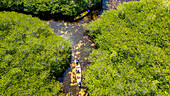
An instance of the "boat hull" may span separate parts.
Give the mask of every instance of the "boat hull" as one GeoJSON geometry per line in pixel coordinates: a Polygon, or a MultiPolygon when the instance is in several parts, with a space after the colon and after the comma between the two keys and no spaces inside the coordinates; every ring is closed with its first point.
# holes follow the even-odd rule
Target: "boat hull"
{"type": "Polygon", "coordinates": [[[81,17],[80,15],[76,16],[77,17],[73,19],[76,20],[77,20],[83,17],[88,14],[89,10],[87,11],[86,11],[82,13],[81,12],[81,17]]]}
{"type": "Polygon", "coordinates": [[[75,61],[75,70],[76,76],[76,80],[79,86],[81,86],[81,80],[82,74],[81,67],[78,61],[78,59],[75,59],[74,63],[75,61]]]}

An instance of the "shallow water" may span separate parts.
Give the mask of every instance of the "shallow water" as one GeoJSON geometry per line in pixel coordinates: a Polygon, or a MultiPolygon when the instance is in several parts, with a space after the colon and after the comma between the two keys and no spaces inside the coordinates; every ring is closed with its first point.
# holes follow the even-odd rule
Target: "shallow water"
{"type": "MultiPolygon", "coordinates": [[[[50,27],[53,29],[54,29],[55,34],[66,38],[71,42],[72,52],[72,57],[71,61],[72,61],[76,58],[78,58],[81,65],[82,71],[86,69],[86,68],[89,64],[88,61],[88,57],[94,47],[95,44],[88,38],[87,33],[83,28],[81,24],[88,23],[93,20],[95,20],[98,18],[100,18],[100,16],[103,12],[111,9],[115,9],[116,11],[116,7],[120,4],[124,2],[133,1],[140,1],[138,0],[103,0],[102,5],[101,7],[92,11],[86,16],[80,20],[79,21],[70,23],[63,20],[57,21],[51,20],[53,21],[48,22],[50,27]]],[[[76,82],[74,70],[74,64],[70,64],[70,67],[67,69],[66,70],[62,77],[59,77],[57,80],[63,83],[64,87],[63,86],[63,91],[64,93],[68,93],[74,95],[74,96],[79,95],[80,89],[84,89],[84,84],[82,80],[82,88],[79,88],[76,82]]]]}

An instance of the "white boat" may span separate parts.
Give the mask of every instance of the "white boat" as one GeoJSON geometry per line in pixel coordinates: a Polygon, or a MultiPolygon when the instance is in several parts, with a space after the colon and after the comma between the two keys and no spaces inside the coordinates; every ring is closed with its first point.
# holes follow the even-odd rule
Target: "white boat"
{"type": "Polygon", "coordinates": [[[77,82],[80,87],[81,85],[81,67],[79,63],[77,66],[76,62],[77,63],[75,59],[75,69],[77,82]]]}

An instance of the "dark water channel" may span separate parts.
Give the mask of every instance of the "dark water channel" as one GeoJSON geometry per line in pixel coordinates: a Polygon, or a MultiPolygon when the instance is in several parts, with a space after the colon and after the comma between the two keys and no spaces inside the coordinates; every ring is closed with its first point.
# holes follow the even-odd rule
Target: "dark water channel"
{"type": "MultiPolygon", "coordinates": [[[[87,23],[88,23],[93,20],[95,20],[98,18],[100,18],[100,16],[103,12],[111,9],[115,9],[116,11],[116,7],[120,4],[124,2],[133,1],[140,1],[138,0],[103,0],[100,6],[95,9],[91,10],[91,12],[87,14],[87,16],[76,22],[70,22],[62,20],[58,21],[55,21],[55,19],[51,21],[49,21],[49,26],[53,29],[54,29],[55,34],[66,38],[67,39],[71,42],[72,52],[72,61],[76,58],[78,58],[80,62],[82,70],[85,70],[86,68],[89,64],[87,59],[89,55],[94,47],[95,44],[92,43],[89,38],[86,31],[83,29],[82,24],[87,23]]],[[[76,84],[75,76],[74,71],[74,64],[70,64],[70,66],[61,77],[58,78],[58,81],[62,82],[64,86],[63,88],[63,92],[66,94],[68,93],[75,96],[80,95],[79,92],[82,90],[80,89],[84,89],[84,84],[82,80],[82,88],[79,88],[76,84]]]]}

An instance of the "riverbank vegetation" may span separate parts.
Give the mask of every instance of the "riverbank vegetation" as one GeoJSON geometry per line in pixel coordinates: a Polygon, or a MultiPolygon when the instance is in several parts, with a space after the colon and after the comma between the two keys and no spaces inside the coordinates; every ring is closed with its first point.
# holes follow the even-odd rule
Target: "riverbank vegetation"
{"type": "Polygon", "coordinates": [[[92,96],[115,96],[122,95],[120,96],[148,95],[167,96],[170,91],[170,70],[169,72],[170,66],[169,50],[170,22],[170,16],[169,11],[170,5],[168,0],[142,0],[138,1],[134,1],[122,4],[118,6],[117,10],[111,10],[106,12],[102,14],[101,18],[83,27],[87,30],[89,30],[89,35],[95,38],[92,40],[95,42],[98,48],[93,50],[89,58],[91,62],[91,64],[84,73],[85,77],[85,84],[88,89],[88,93],[92,96]]]}
{"type": "Polygon", "coordinates": [[[55,14],[59,14],[72,16],[76,15],[82,11],[88,8],[93,6],[93,5],[101,2],[101,0],[14,0],[16,1],[12,0],[0,0],[0,9],[7,10],[19,11],[24,12],[24,11],[27,12],[35,14],[44,13],[55,14]]]}
{"type": "Polygon", "coordinates": [[[30,15],[25,15],[20,13],[12,12],[0,12],[0,68],[0,95],[6,96],[13,95],[21,95],[19,96],[28,95],[46,95],[44,96],[58,95],[60,94],[60,90],[62,86],[56,79],[65,69],[69,65],[70,51],[70,42],[64,38],[54,34],[53,30],[49,28],[46,22],[34,17],[34,18],[30,15]]]}

